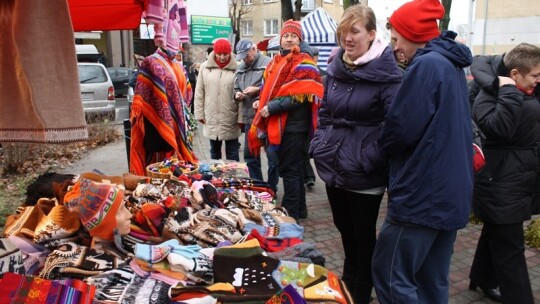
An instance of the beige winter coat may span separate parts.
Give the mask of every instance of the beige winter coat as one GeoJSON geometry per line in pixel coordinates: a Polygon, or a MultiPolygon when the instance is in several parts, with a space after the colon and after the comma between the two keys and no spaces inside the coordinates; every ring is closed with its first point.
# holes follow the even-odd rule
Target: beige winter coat
{"type": "Polygon", "coordinates": [[[228,140],[237,138],[242,134],[238,124],[243,122],[242,114],[239,108],[239,103],[233,99],[233,92],[235,73],[237,67],[237,63],[234,59],[234,54],[231,52],[231,59],[228,65],[221,69],[217,66],[214,57],[214,51],[208,55],[208,60],[201,65],[196,87],[194,108],[195,114],[195,118],[198,120],[204,119],[205,123],[203,126],[203,135],[212,140],[228,140]]]}

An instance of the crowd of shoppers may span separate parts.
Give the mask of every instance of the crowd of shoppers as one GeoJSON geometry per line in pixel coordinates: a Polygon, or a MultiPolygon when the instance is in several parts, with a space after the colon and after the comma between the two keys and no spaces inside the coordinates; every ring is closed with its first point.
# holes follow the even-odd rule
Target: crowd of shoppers
{"type": "Polygon", "coordinates": [[[203,133],[210,141],[212,159],[222,159],[222,141],[225,141],[225,159],[239,161],[240,135],[245,132],[243,157],[252,178],[264,181],[260,153],[265,150],[268,164],[267,181],[276,193],[279,177],[283,179],[283,195],[280,204],[296,220],[307,217],[306,188],[314,185],[315,177],[309,161],[312,156],[318,175],[324,183],[335,226],[340,232],[345,255],[342,278],[355,303],[371,303],[374,288],[379,303],[447,303],[449,294],[449,267],[457,232],[467,224],[471,210],[484,223],[470,272],[470,290],[480,289],[489,299],[504,303],[534,303],[524,252],[523,222],[540,212],[540,160],[538,153],[540,138],[540,88],[540,48],[524,42],[503,55],[472,57],[470,50],[450,31],[440,33],[438,23],[445,12],[440,0],[413,0],[397,8],[388,20],[391,42],[384,41],[377,33],[375,14],[370,7],[358,4],[346,9],[337,27],[338,47],[332,51],[326,72],[317,68],[317,52],[304,41],[301,22],[290,20],[284,22],[280,32],[280,50],[272,59],[261,53],[253,41],[244,38],[235,45],[236,55],[227,39],[217,39],[208,51],[207,61],[190,70],[194,89],[194,115],[203,126],[203,133]],[[484,167],[475,174],[471,116],[483,135],[484,167]],[[387,213],[377,240],[376,225],[384,192],[389,194],[387,213]],[[474,80],[468,89],[464,71],[470,64],[474,80]]]}

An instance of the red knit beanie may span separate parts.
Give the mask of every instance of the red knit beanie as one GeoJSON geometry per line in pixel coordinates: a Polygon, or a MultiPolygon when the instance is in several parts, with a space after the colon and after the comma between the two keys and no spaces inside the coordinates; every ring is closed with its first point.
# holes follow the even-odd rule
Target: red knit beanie
{"type": "Polygon", "coordinates": [[[445,11],[439,0],[413,0],[413,1],[405,3],[394,12],[389,19],[389,23],[398,33],[411,42],[420,43],[426,42],[440,35],[437,19],[443,19],[445,11]]]}
{"type": "Polygon", "coordinates": [[[219,38],[214,42],[213,49],[215,54],[229,54],[232,52],[232,48],[231,45],[227,39],[223,38],[219,38]]]}
{"type": "Polygon", "coordinates": [[[289,19],[284,23],[282,28],[280,32],[280,37],[284,35],[286,33],[293,33],[297,35],[300,39],[302,41],[303,39],[301,23],[300,21],[294,21],[293,19],[289,19]]]}

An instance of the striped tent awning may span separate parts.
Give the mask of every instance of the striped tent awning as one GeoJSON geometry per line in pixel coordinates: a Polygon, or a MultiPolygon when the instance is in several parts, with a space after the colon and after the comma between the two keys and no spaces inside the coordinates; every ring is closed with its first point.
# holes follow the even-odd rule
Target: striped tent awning
{"type": "Polygon", "coordinates": [[[337,22],[322,8],[320,7],[315,10],[311,12],[301,19],[302,26],[302,30],[304,38],[310,45],[314,46],[318,44],[331,44],[336,45],[336,36],[337,22]]]}

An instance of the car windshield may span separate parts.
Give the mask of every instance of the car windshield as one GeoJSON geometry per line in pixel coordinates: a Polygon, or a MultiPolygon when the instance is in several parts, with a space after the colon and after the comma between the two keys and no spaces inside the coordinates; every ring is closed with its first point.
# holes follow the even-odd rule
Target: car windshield
{"type": "Polygon", "coordinates": [[[111,77],[118,77],[118,78],[122,77],[126,77],[130,76],[131,72],[131,70],[129,69],[123,69],[109,68],[107,69],[111,77]]]}
{"type": "Polygon", "coordinates": [[[101,66],[95,65],[78,65],[78,71],[80,83],[98,83],[105,82],[107,81],[107,77],[105,73],[105,71],[101,66]]]}

